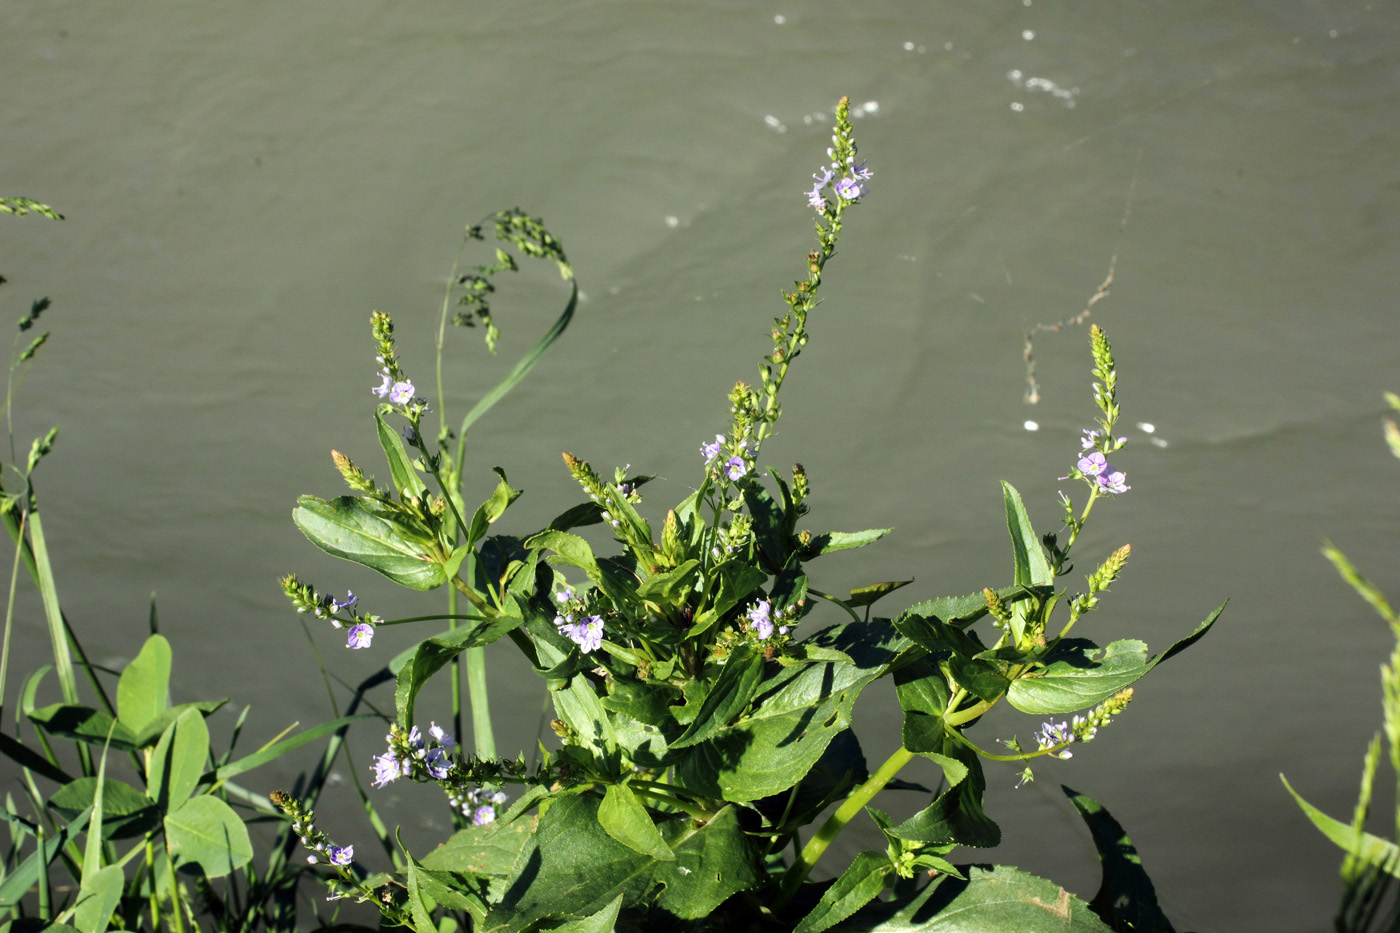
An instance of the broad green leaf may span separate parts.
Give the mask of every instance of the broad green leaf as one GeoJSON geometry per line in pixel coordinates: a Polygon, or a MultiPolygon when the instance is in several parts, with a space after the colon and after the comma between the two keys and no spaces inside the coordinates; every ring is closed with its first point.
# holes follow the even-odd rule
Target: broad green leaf
{"type": "Polygon", "coordinates": [[[888,855],[875,851],[863,851],[858,854],[839,878],[822,895],[818,903],[795,928],[794,933],[820,933],[850,916],[875,898],[883,888],[892,867],[888,855]]]}
{"type": "Polygon", "coordinates": [[[421,496],[426,491],[426,487],[415,471],[405,449],[401,435],[385,422],[383,412],[376,410],[375,417],[378,438],[389,465],[394,486],[402,497],[421,496]]]}
{"type": "Polygon", "coordinates": [[[607,785],[604,798],[598,809],[598,819],[605,832],[615,840],[640,853],[662,861],[674,861],[675,855],[662,838],[646,808],[629,787],[624,784],[607,785]]]}
{"type": "Polygon", "coordinates": [[[928,807],[888,831],[892,836],[909,841],[938,845],[950,843],[978,847],[992,847],[1000,843],[1000,831],[996,823],[986,816],[982,804],[986,781],[977,754],[955,739],[947,737],[942,754],[927,752],[922,754],[941,765],[948,787],[928,807]]]}
{"type": "Polygon", "coordinates": [[[1069,798],[1091,832],[1102,865],[1102,879],[1100,887],[1090,903],[1091,908],[1105,921],[1117,929],[1129,929],[1137,933],[1174,933],[1174,929],[1157,903],[1155,889],[1128,834],[1103,806],[1091,798],[1062,785],[1061,789],[1069,798]]]}
{"type": "MultiPolygon", "coordinates": [[[[109,778],[103,784],[103,812],[102,835],[109,838],[124,838],[143,834],[159,825],[160,812],[154,800],[131,785],[109,778]]],[[[71,820],[93,806],[98,778],[84,777],[71,782],[54,793],[49,799],[48,805],[67,820],[71,820]]]]}
{"type": "Polygon", "coordinates": [[[802,552],[803,558],[809,560],[822,555],[838,551],[863,547],[880,539],[892,532],[893,528],[871,529],[854,533],[840,532],[828,532],[813,535],[810,543],[802,552]]]}
{"type": "Polygon", "coordinates": [[[108,865],[84,874],[73,910],[72,918],[78,929],[86,933],[104,933],[115,909],[120,900],[124,885],[124,871],[120,865],[108,865]]]}
{"type": "Polygon", "coordinates": [[[1280,775],[1281,780],[1300,808],[1319,831],[1347,854],[1352,855],[1363,864],[1372,865],[1400,879],[1400,848],[1394,843],[1364,831],[1358,833],[1354,827],[1327,815],[1306,801],[1291,787],[1286,778],[1280,775]]]}
{"type": "MultiPolygon", "coordinates": [[[[868,777],[868,766],[859,742],[854,732],[848,729],[834,737],[815,764],[793,789],[756,801],[753,805],[772,822],[790,827],[802,827],[810,823],[830,804],[847,793],[854,785],[868,777]]],[[[887,787],[895,789],[892,785],[899,782],[891,782],[887,787]]]]}
{"type": "Polygon", "coordinates": [[[107,742],[110,733],[112,748],[122,751],[132,751],[137,748],[136,737],[123,725],[105,713],[88,707],[56,704],[28,713],[30,721],[51,734],[98,746],[107,742]]]}
{"type": "Polygon", "coordinates": [[[449,872],[426,869],[404,849],[406,861],[406,888],[414,929],[420,933],[441,933],[433,918],[434,909],[438,907],[467,911],[473,918],[474,925],[477,929],[486,915],[485,884],[476,892],[449,872]]]}
{"type": "Polygon", "coordinates": [[[508,821],[501,819],[483,826],[469,826],[457,832],[441,845],[424,856],[420,864],[427,868],[503,878],[509,875],[521,852],[531,839],[529,821],[508,821]]]}
{"type": "Polygon", "coordinates": [[[658,828],[675,855],[675,861],[657,861],[609,837],[598,821],[599,799],[591,794],[556,798],[540,818],[539,825],[517,865],[518,872],[498,904],[493,905],[483,928],[505,933],[524,930],[546,918],[573,918],[592,915],[609,906],[620,894],[628,907],[655,904],[682,920],[704,917],[732,894],[755,886],[761,878],[758,850],[741,825],[737,809],[727,806],[709,820],[698,824],[685,815],[668,817],[658,828]]]}
{"type": "Polygon", "coordinates": [[[1093,706],[1135,682],[1161,663],[1180,653],[1204,636],[1226,607],[1223,602],[1188,636],[1174,643],[1167,651],[1148,661],[1146,644],[1136,640],[1119,640],[1100,650],[1093,642],[1077,639],[1066,639],[1045,657],[1046,667],[1030,676],[1017,680],[1007,692],[1008,701],[1020,711],[1036,715],[1069,713],[1093,706]]]}
{"type": "Polygon", "coordinates": [[[148,723],[166,709],[172,663],[172,652],[168,641],[160,634],[151,634],[138,654],[123,670],[117,687],[118,719],[132,734],[139,734],[148,723]]]}
{"type": "Polygon", "coordinates": [[[432,556],[436,542],[423,528],[412,528],[379,512],[368,509],[358,497],[343,496],[329,501],[310,496],[301,496],[293,513],[294,522],[311,542],[327,553],[365,566],[408,588],[424,591],[438,587],[447,580],[442,567],[432,556]]]}
{"type": "Polygon", "coordinates": [[[575,740],[600,759],[611,764],[616,756],[617,743],[610,718],[606,713],[590,681],[582,674],[577,674],[571,680],[567,689],[553,690],[551,694],[558,716],[572,727],[575,740]]]}
{"type": "Polygon", "coordinates": [[[910,643],[886,623],[861,623],[833,627],[817,633],[809,641],[818,646],[836,649],[853,659],[854,663],[825,662],[782,668],[760,687],[747,715],[717,731],[711,739],[680,752],[676,764],[676,782],[700,794],[743,803],[778,793],[795,785],[821,756],[828,743],[850,725],[851,710],[860,691],[879,676],[910,643]]]}
{"type": "Polygon", "coordinates": [[[155,800],[162,812],[168,814],[177,809],[193,792],[205,771],[210,746],[208,729],[200,712],[192,709],[182,714],[162,735],[150,759],[147,777],[149,796],[155,800]]]}
{"type": "Polygon", "coordinates": [[[895,671],[893,676],[900,705],[904,714],[902,737],[904,748],[916,753],[935,752],[941,753],[945,740],[943,717],[952,695],[942,673],[934,662],[925,656],[895,671]]]}
{"type": "Polygon", "coordinates": [[[428,679],[463,651],[469,648],[483,646],[492,642],[523,624],[523,618],[502,616],[491,620],[481,620],[441,635],[426,639],[417,645],[410,659],[397,673],[395,693],[395,704],[399,722],[406,728],[412,728],[416,697],[428,679]]]}
{"type": "Polygon", "coordinates": [[[1005,866],[970,866],[966,882],[943,874],[913,895],[868,905],[849,919],[831,929],[836,933],[1113,933],[1083,901],[1051,881],[1005,866]]]}
{"type": "Polygon", "coordinates": [[[669,744],[673,748],[684,748],[706,740],[730,724],[747,709],[760,684],[765,664],[763,656],[747,646],[740,646],[730,656],[695,717],[684,732],[669,744]]]}
{"type": "Polygon", "coordinates": [[[246,864],[253,858],[253,852],[246,827],[240,818],[225,802],[208,794],[186,799],[174,812],[167,815],[164,822],[168,849],[177,867],[191,863],[198,864],[209,878],[221,877],[246,864]]]}
{"type": "Polygon", "coordinates": [[[166,709],[146,724],[136,736],[137,747],[143,749],[153,746],[169,726],[188,710],[196,710],[206,717],[218,710],[227,703],[227,699],[212,701],[203,701],[180,704],[166,709]]]}

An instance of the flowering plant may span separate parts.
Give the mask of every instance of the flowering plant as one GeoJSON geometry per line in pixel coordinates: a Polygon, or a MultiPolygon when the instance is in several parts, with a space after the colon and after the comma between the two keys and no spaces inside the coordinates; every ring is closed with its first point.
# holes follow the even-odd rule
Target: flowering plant
{"type": "MultiPolygon", "coordinates": [[[[1204,636],[1223,605],[1188,636],[1153,658],[1143,642],[1126,638],[1101,646],[1072,632],[1120,574],[1131,552],[1126,545],[1107,555],[1079,589],[1063,584],[1078,537],[1096,504],[1130,490],[1108,458],[1119,453],[1116,367],[1108,339],[1096,325],[1090,333],[1097,426],[1086,432],[1068,480],[1084,482],[1082,506],[1062,492],[1063,529],[1038,537],[1017,489],[1001,483],[1014,564],[1010,579],[971,594],[928,598],[886,618],[872,613],[902,583],[879,583],[839,593],[819,586],[808,568],[826,554],[873,544],[891,530],[812,531],[806,523],[811,480],[799,464],[788,477],[760,465],[762,450],[781,416],[780,391],[809,338],[808,323],[848,212],[867,196],[872,172],[859,160],[846,100],[840,102],[827,162],[806,197],[816,216],[816,242],[773,325],[756,387],[739,381],[729,394],[729,424],[702,447],[699,485],[652,525],[639,506],[652,477],[617,471],[607,480],[585,460],[565,452],[564,464],[586,499],[531,535],[491,535],[491,529],[519,494],[500,469],[493,494],[470,513],[461,494],[461,432],[426,442],[430,404],[403,372],[389,317],[375,312],[373,329],[381,380],[375,423],[393,485],[381,486],[339,452],[332,455],[352,494],[331,500],[302,496],[293,518],[312,543],[414,590],[450,588],[454,629],[425,639],[394,662],[396,719],[374,767],[376,786],[403,779],[434,783],[445,790],[460,829],[431,853],[403,856],[395,874],[364,875],[284,794],[277,801],[335,869],[334,892],[376,902],[391,921],[428,932],[436,909],[458,911],[480,930],[767,926],[777,929],[920,929],[941,911],[964,911],[999,930],[1150,928],[1151,886],[1126,869],[1117,834],[1102,841],[1113,881],[1090,906],[1047,881],[1011,869],[954,865],[955,848],[996,846],[1001,830],[983,810],[984,760],[1017,763],[1023,783],[1036,757],[1065,758],[1122,712],[1139,677],[1204,636]],[[542,678],[554,705],[557,745],[531,764],[482,751],[484,668],[467,665],[473,692],[474,755],[436,724],[421,731],[416,702],[425,683],[459,657],[504,637],[513,641],[542,678]],[[850,726],[853,706],[866,685],[891,677],[903,715],[902,743],[872,770],[850,726]],[[860,853],[832,882],[810,877],[834,838],[863,810],[880,829],[888,848],[860,853]],[[1009,736],[996,753],[967,734],[1001,700],[1037,719],[1032,746],[1009,736]],[[927,807],[898,823],[870,803],[885,788],[929,794],[927,807]],[[935,794],[896,777],[916,755],[937,763],[943,781],[935,794]]],[[[368,645],[374,628],[399,623],[360,613],[293,576],[283,584],[295,607],[349,628],[351,648],[368,645]]],[[[572,281],[562,250],[539,224],[499,214],[497,236],[531,254],[553,257],[572,281]]],[[[502,249],[497,262],[468,283],[469,304],[490,291],[490,275],[516,266],[502,249]]],[[[1092,800],[1074,797],[1097,834],[1112,819],[1092,800]]]]}

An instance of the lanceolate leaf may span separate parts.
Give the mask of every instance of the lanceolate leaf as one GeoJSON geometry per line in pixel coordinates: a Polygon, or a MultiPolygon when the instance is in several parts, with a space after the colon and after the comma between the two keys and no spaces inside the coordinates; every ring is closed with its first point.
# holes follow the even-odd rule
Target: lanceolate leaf
{"type": "Polygon", "coordinates": [[[1226,607],[1222,603],[1193,632],[1150,661],[1147,657],[1147,644],[1136,640],[1119,640],[1100,650],[1093,642],[1079,639],[1065,639],[1045,658],[1046,667],[1033,675],[1016,681],[1007,693],[1008,701],[1019,710],[1035,715],[1068,713],[1084,709],[1103,701],[1141,678],[1159,664],[1181,652],[1204,636],[1226,607]]]}
{"type": "Polygon", "coordinates": [[[400,724],[407,728],[412,727],[416,696],[428,679],[463,651],[469,648],[483,646],[490,643],[523,624],[523,618],[502,616],[489,620],[481,620],[436,637],[426,639],[417,646],[409,660],[398,670],[395,694],[396,709],[400,724]]]}
{"type": "Polygon", "coordinates": [[[1364,831],[1358,834],[1354,827],[1327,815],[1306,801],[1295,791],[1284,777],[1279,775],[1285,787],[1308,818],[1330,841],[1365,865],[1372,865],[1400,879],[1400,848],[1394,843],[1364,831]]]}
{"type": "Polygon", "coordinates": [[[1019,494],[1010,484],[1002,481],[1008,526],[1012,538],[1015,575],[1014,582],[1021,586],[1053,584],[1053,573],[1046,558],[1019,494]]]}
{"type": "Polygon", "coordinates": [[[168,813],[174,810],[192,794],[204,772],[210,746],[208,729],[199,710],[189,709],[165,730],[152,755],[148,770],[148,785],[150,796],[156,800],[162,812],[168,813]]]}
{"type": "Polygon", "coordinates": [[[382,411],[376,411],[375,416],[377,432],[380,444],[386,456],[395,488],[403,496],[411,495],[420,496],[426,491],[426,487],[415,471],[408,456],[399,433],[386,423],[382,411]]]}
{"type": "Polygon", "coordinates": [[[871,529],[858,532],[827,532],[813,535],[809,546],[803,550],[803,558],[808,559],[838,551],[863,547],[880,539],[892,532],[892,527],[883,529],[871,529]]]}
{"type": "Polygon", "coordinates": [[[605,832],[615,840],[642,854],[658,860],[667,861],[675,860],[674,853],[662,838],[646,808],[626,784],[614,784],[607,786],[604,798],[598,809],[598,819],[605,832]]]}
{"type": "Polygon", "coordinates": [[[414,529],[377,511],[368,510],[360,498],[346,496],[327,501],[311,496],[301,496],[293,513],[294,521],[306,537],[323,551],[369,568],[408,588],[428,591],[446,582],[443,567],[432,558],[433,540],[420,529],[414,529]]]}
{"type": "Polygon", "coordinates": [[[835,883],[823,893],[817,905],[797,926],[793,933],[818,933],[845,919],[869,902],[883,889],[886,877],[892,868],[888,855],[875,851],[860,852],[835,883]]]}

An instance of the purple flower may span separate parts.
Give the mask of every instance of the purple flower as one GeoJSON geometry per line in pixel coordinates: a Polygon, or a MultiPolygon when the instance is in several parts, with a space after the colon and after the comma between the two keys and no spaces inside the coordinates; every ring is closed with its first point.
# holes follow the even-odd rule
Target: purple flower
{"type": "Polygon", "coordinates": [[[827,203],[822,193],[822,188],[819,183],[811,191],[807,193],[808,203],[814,210],[822,211],[826,208],[827,203]]]}
{"type": "Polygon", "coordinates": [[[406,770],[403,763],[392,750],[391,750],[375,758],[374,763],[375,778],[372,785],[377,788],[382,788],[405,774],[406,770]]]}
{"type": "Polygon", "coordinates": [[[1104,454],[1098,451],[1093,451],[1080,459],[1077,464],[1078,469],[1086,476],[1098,476],[1109,468],[1104,454]]]}
{"type": "Polygon", "coordinates": [[[340,866],[349,866],[353,860],[354,850],[354,845],[343,847],[331,846],[325,851],[330,864],[340,866]]]}
{"type": "Polygon", "coordinates": [[[480,826],[486,825],[492,822],[496,819],[496,813],[493,807],[489,806],[481,806],[474,811],[472,815],[473,825],[480,826]]]}
{"type": "MultiPolygon", "coordinates": [[[[556,622],[561,632],[581,648],[584,653],[591,653],[601,647],[604,629],[603,619],[596,615],[591,615],[576,623],[568,621],[562,624],[557,616],[556,622]]],[[[567,616],[567,620],[572,620],[572,616],[567,616]]]]}
{"type": "Polygon", "coordinates": [[[383,382],[380,386],[372,388],[372,392],[382,399],[388,396],[392,388],[393,383],[390,375],[386,370],[379,373],[383,382]]]}
{"type": "Polygon", "coordinates": [[[413,397],[415,388],[411,382],[403,381],[394,383],[389,393],[390,400],[396,404],[403,405],[407,404],[413,397]]]}
{"type": "Polygon", "coordinates": [[[857,165],[853,165],[850,170],[853,177],[861,181],[866,181],[873,177],[873,172],[869,170],[865,161],[863,161],[857,165]]]}
{"type": "Polygon", "coordinates": [[[702,444],[701,452],[707,466],[713,462],[719,455],[727,442],[725,436],[721,434],[716,434],[714,442],[702,444]]]}
{"type": "Polygon", "coordinates": [[[846,177],[836,183],[834,190],[838,197],[844,200],[853,202],[858,200],[866,193],[866,189],[862,182],[854,178],[846,177]]]}
{"type": "MultiPolygon", "coordinates": [[[[1075,737],[1068,723],[1064,722],[1056,724],[1052,721],[1048,721],[1042,724],[1040,731],[1036,738],[1039,746],[1042,750],[1073,742],[1075,737]]],[[[1054,758],[1069,759],[1073,755],[1065,749],[1050,753],[1054,758]]]]}
{"type": "Polygon", "coordinates": [[[1095,478],[1100,492],[1106,494],[1118,494],[1126,492],[1131,488],[1125,484],[1125,474],[1120,471],[1112,471],[1112,468],[1105,465],[1105,472],[1098,474],[1095,478]]]}
{"type": "Polygon", "coordinates": [[[429,729],[429,733],[441,746],[446,751],[450,751],[458,746],[454,733],[447,733],[433,721],[429,729]]]}
{"type": "Polygon", "coordinates": [[[565,586],[556,596],[556,600],[561,603],[565,603],[573,599],[575,594],[571,586],[565,586]]]}
{"type": "Polygon", "coordinates": [[[813,174],[812,177],[816,183],[816,188],[819,189],[829,184],[834,177],[834,171],[830,168],[824,167],[817,172],[813,174]]]}
{"type": "Polygon", "coordinates": [[[744,476],[748,471],[748,467],[742,457],[738,456],[733,456],[727,462],[725,472],[730,480],[736,481],[744,476]]]}
{"type": "Polygon", "coordinates": [[[434,747],[427,752],[424,764],[428,771],[434,779],[441,780],[446,778],[451,768],[451,761],[442,747],[434,747]]]}
{"type": "Polygon", "coordinates": [[[360,623],[349,629],[347,646],[353,649],[360,649],[370,647],[373,636],[373,627],[365,623],[360,623]]]}
{"type": "Polygon", "coordinates": [[[774,625],[770,616],[771,606],[768,600],[760,600],[748,609],[747,616],[755,632],[760,639],[766,640],[772,636],[774,629],[774,625]]]}

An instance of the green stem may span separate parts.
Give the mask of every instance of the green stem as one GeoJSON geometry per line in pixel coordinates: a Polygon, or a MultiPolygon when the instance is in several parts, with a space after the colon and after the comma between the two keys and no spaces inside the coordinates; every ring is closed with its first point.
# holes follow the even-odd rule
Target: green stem
{"type": "Polygon", "coordinates": [[[862,784],[856,788],[810,839],[793,865],[783,874],[778,896],[771,908],[776,911],[786,905],[797,892],[803,882],[834,839],[846,826],[900,770],[914,758],[915,754],[902,745],[862,784]]]}

